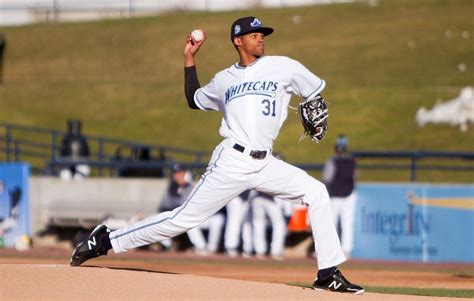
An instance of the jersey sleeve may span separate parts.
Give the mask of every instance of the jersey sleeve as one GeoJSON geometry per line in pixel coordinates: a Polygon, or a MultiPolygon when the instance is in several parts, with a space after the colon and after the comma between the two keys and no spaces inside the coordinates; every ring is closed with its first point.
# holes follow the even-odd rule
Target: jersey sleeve
{"type": "Polygon", "coordinates": [[[334,159],[332,158],[328,160],[327,160],[324,166],[322,175],[322,179],[323,183],[328,184],[332,182],[334,178],[335,174],[335,166],[334,159]]]}
{"type": "Polygon", "coordinates": [[[199,88],[194,95],[194,101],[197,106],[202,110],[213,110],[218,111],[219,109],[218,105],[219,95],[219,91],[214,77],[208,84],[203,87],[199,88]]]}
{"type": "Polygon", "coordinates": [[[294,93],[306,99],[310,99],[314,97],[320,93],[324,89],[325,85],[325,81],[321,79],[310,71],[304,66],[300,63],[293,60],[291,76],[290,92],[294,93]]]}

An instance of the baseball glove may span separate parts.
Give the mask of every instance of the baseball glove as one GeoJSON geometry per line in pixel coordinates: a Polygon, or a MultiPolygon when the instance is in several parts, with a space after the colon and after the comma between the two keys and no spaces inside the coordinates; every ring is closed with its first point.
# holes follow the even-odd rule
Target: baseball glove
{"type": "Polygon", "coordinates": [[[325,102],[321,95],[318,94],[315,98],[305,100],[299,104],[298,108],[300,119],[304,128],[304,135],[310,136],[313,141],[318,142],[323,139],[327,131],[327,127],[328,110],[325,102]]]}

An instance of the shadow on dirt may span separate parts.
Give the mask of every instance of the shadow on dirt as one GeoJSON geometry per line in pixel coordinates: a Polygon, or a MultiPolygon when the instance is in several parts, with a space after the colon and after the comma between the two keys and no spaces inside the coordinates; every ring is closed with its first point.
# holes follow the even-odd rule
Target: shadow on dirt
{"type": "Polygon", "coordinates": [[[161,271],[149,269],[140,268],[128,267],[108,266],[88,265],[83,265],[82,268],[102,268],[116,270],[132,271],[141,272],[146,272],[162,274],[179,275],[182,273],[177,273],[171,272],[161,271]]]}

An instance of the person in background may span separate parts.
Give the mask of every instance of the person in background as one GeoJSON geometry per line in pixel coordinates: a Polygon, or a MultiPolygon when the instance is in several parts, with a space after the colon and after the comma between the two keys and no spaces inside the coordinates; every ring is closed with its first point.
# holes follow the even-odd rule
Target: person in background
{"type": "Polygon", "coordinates": [[[82,179],[90,175],[90,168],[88,164],[89,150],[88,144],[86,138],[81,133],[81,120],[67,120],[68,131],[62,139],[60,149],[60,156],[62,160],[65,160],[65,164],[60,172],[60,178],[65,180],[74,179],[82,179]]]}
{"type": "Polygon", "coordinates": [[[214,254],[218,252],[220,244],[223,228],[224,228],[225,220],[224,208],[217,212],[217,213],[210,217],[203,223],[187,232],[188,237],[194,246],[195,253],[201,256],[205,256],[209,254],[214,254]],[[208,230],[207,241],[203,230],[208,230]]]}
{"type": "MultiPolygon", "coordinates": [[[[163,212],[170,211],[182,205],[192,190],[193,186],[193,181],[191,173],[178,163],[174,163],[171,168],[172,175],[166,192],[161,201],[158,208],[158,213],[163,212]]],[[[159,242],[166,250],[170,250],[173,245],[173,239],[170,238],[159,242]]]]}
{"type": "Polygon", "coordinates": [[[153,161],[153,163],[157,163],[157,161],[164,164],[166,159],[162,150],[159,151],[158,157],[152,157],[152,149],[150,146],[142,145],[135,145],[130,147],[130,156],[122,159],[121,152],[121,147],[117,148],[116,153],[114,160],[122,161],[118,170],[118,177],[156,178],[160,178],[164,176],[163,166],[157,167],[150,167],[147,163],[153,161]],[[134,163],[146,163],[146,166],[138,166],[134,163]]]}
{"type": "Polygon", "coordinates": [[[348,138],[342,134],[337,139],[334,147],[335,155],[325,163],[322,176],[322,180],[327,186],[330,197],[334,222],[336,226],[340,223],[340,237],[342,248],[348,258],[353,250],[354,233],[354,219],[356,203],[356,194],[354,190],[356,178],[356,162],[354,158],[348,151],[348,138]]]}
{"type": "Polygon", "coordinates": [[[225,206],[227,213],[224,241],[224,245],[227,255],[231,257],[235,257],[239,255],[240,244],[242,239],[242,255],[245,257],[251,257],[253,250],[252,232],[249,199],[250,190],[247,190],[242,193],[233,199],[225,206]]]}
{"type": "Polygon", "coordinates": [[[257,191],[252,191],[251,196],[252,221],[253,231],[253,238],[254,246],[257,258],[263,258],[268,253],[268,244],[266,235],[267,225],[271,225],[272,229],[272,234],[270,248],[270,255],[272,259],[279,260],[283,260],[283,255],[286,233],[286,229],[287,225],[285,219],[282,208],[277,204],[274,197],[257,191]],[[268,217],[270,223],[266,222],[268,217]]]}

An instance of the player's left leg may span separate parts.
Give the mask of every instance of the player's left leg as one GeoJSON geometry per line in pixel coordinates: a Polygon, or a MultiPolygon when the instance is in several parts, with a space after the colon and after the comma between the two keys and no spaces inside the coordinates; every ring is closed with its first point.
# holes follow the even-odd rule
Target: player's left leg
{"type": "Polygon", "coordinates": [[[324,184],[311,177],[304,171],[281,160],[271,158],[268,163],[259,175],[254,189],[277,197],[283,199],[307,205],[314,239],[319,269],[323,269],[335,266],[345,261],[346,259],[340,245],[336,230],[333,223],[331,206],[328,193],[324,184]]]}
{"type": "Polygon", "coordinates": [[[277,197],[283,199],[308,205],[308,212],[311,224],[319,270],[318,276],[313,285],[314,288],[341,292],[345,292],[358,294],[363,293],[363,289],[359,286],[350,283],[341,273],[336,267],[346,260],[339,241],[335,227],[333,223],[331,207],[328,193],[324,184],[311,177],[304,171],[283,161],[271,157],[263,169],[254,183],[254,189],[277,197]]]}

